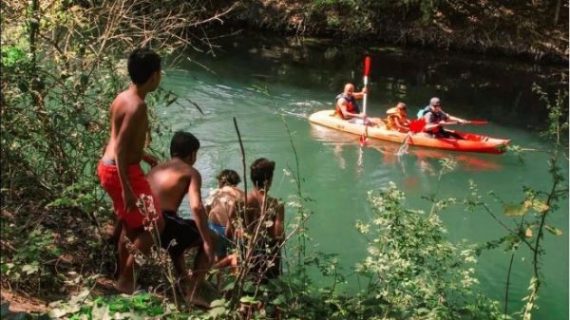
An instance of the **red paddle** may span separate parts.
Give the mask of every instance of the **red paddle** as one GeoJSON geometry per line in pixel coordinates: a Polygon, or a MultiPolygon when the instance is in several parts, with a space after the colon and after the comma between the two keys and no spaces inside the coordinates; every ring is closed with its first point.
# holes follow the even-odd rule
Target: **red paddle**
{"type": "Polygon", "coordinates": [[[412,120],[409,125],[410,132],[415,133],[417,133],[422,132],[426,124],[425,120],[422,118],[423,119],[412,120]]]}
{"type": "Polygon", "coordinates": [[[488,124],[488,121],[484,120],[470,120],[465,124],[480,125],[484,125],[488,124]]]}
{"type": "Polygon", "coordinates": [[[422,132],[426,124],[425,120],[423,118],[419,119],[410,121],[409,128],[410,130],[406,136],[400,148],[398,149],[397,154],[399,156],[404,154],[407,153],[409,142],[410,139],[412,135],[417,133],[422,132]]]}
{"type": "MultiPolygon", "coordinates": [[[[367,138],[367,126],[366,119],[367,97],[367,93],[364,93],[363,102],[363,112],[364,116],[363,121],[364,126],[363,131],[360,138],[360,145],[363,146],[366,144],[367,138]]],[[[370,70],[371,60],[369,56],[366,56],[364,60],[364,73],[363,80],[365,89],[366,88],[368,84],[368,77],[370,70]]]]}

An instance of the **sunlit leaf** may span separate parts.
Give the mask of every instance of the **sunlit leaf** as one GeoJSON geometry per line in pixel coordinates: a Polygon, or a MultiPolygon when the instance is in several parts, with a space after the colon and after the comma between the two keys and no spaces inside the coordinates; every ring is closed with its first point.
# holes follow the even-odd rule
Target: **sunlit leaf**
{"type": "Polygon", "coordinates": [[[512,217],[522,216],[526,214],[528,212],[528,208],[523,204],[524,205],[518,204],[505,204],[503,207],[505,215],[512,217]]]}
{"type": "Polygon", "coordinates": [[[240,299],[240,302],[245,303],[254,303],[259,302],[253,297],[249,296],[245,296],[240,299]]]}
{"type": "Polygon", "coordinates": [[[555,227],[547,225],[545,225],[545,229],[547,230],[554,235],[559,236],[563,235],[563,231],[555,227]]]}
{"type": "Polygon", "coordinates": [[[28,275],[34,274],[34,273],[38,272],[39,268],[40,267],[36,264],[27,264],[29,265],[25,265],[22,267],[22,271],[24,272],[28,275]]]}
{"type": "Polygon", "coordinates": [[[546,213],[550,208],[546,203],[540,200],[535,199],[533,202],[533,206],[532,206],[534,210],[542,214],[546,213]]]}
{"type": "Polygon", "coordinates": [[[225,305],[226,301],[225,299],[218,299],[216,300],[215,300],[210,303],[210,307],[212,308],[223,307],[225,305]]]}
{"type": "Polygon", "coordinates": [[[208,313],[209,316],[213,318],[216,318],[221,316],[225,314],[226,312],[226,311],[225,307],[214,307],[216,308],[212,308],[208,313]]]}

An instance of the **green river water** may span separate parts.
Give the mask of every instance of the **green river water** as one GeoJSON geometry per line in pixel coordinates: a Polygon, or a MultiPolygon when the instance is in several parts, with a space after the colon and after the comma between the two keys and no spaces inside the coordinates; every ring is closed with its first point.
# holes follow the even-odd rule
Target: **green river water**
{"type": "MultiPolygon", "coordinates": [[[[362,152],[355,136],[312,125],[306,120],[309,113],[331,108],[345,81],[351,81],[361,87],[362,58],[365,50],[373,57],[368,112],[376,117],[400,100],[407,102],[412,115],[433,96],[440,96],[446,112],[465,118],[482,118],[490,121],[490,125],[464,128],[470,131],[511,139],[513,144],[536,149],[547,148],[536,128],[546,121],[544,107],[529,90],[533,81],[540,81],[539,75],[566,71],[552,67],[534,66],[499,59],[491,60],[476,56],[456,56],[452,54],[382,47],[350,48],[325,42],[241,36],[224,42],[214,56],[187,54],[192,61],[185,60],[175,68],[168,69],[161,87],[181,95],[179,103],[155,108],[162,126],[174,130],[188,130],[198,137],[202,144],[196,166],[204,176],[203,196],[215,185],[215,176],[220,169],[230,168],[242,173],[240,150],[232,120],[236,116],[241,131],[248,165],[256,158],[262,156],[275,160],[277,164],[272,193],[285,200],[297,190],[283,169],[295,168],[295,159],[284,124],[288,123],[299,158],[303,193],[315,200],[307,205],[315,212],[308,225],[312,249],[337,254],[347,274],[366,254],[366,240],[357,233],[354,225],[357,220],[367,221],[373,216],[366,200],[367,191],[384,187],[391,181],[407,194],[407,206],[429,211],[430,204],[421,197],[438,189],[440,197],[454,196],[460,199],[468,195],[468,181],[473,180],[484,194],[491,189],[508,202],[519,202],[523,197],[522,187],[526,185],[545,190],[550,182],[547,167],[548,154],[540,152],[527,153],[522,163],[514,154],[494,155],[470,154],[413,148],[399,159],[395,154],[399,145],[386,142],[371,142],[362,152]],[[447,157],[457,161],[457,169],[438,182],[437,175],[441,167],[440,160],[447,157]],[[203,116],[187,98],[199,105],[204,112],[203,116]]],[[[568,201],[564,201],[548,221],[565,233],[560,237],[546,233],[543,269],[544,282],[538,302],[537,319],[568,319],[568,201]]],[[[441,214],[453,241],[464,239],[479,243],[500,238],[506,232],[485,212],[471,213],[454,206],[441,214]]],[[[477,266],[481,290],[502,303],[510,254],[502,249],[482,253],[477,266]]],[[[510,310],[520,309],[531,277],[531,256],[518,254],[514,261],[510,299],[510,310]]],[[[346,291],[355,288],[354,279],[349,276],[346,291]]],[[[567,177],[568,161],[561,164],[567,177]]],[[[165,147],[170,137],[162,137],[165,147]]],[[[494,207],[499,213],[503,210],[498,205],[494,207]]]]}

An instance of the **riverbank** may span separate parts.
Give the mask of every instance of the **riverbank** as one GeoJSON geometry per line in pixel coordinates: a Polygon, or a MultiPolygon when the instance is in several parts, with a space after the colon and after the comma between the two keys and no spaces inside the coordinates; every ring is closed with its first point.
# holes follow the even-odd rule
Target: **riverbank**
{"type": "Polygon", "coordinates": [[[252,1],[236,10],[225,19],[224,28],[229,24],[245,28],[291,35],[326,37],[337,38],[349,47],[351,43],[367,41],[410,47],[420,47],[438,50],[455,51],[513,57],[543,63],[568,64],[568,10],[563,3],[512,4],[505,1],[452,2],[437,4],[405,4],[400,2],[388,3],[369,1],[345,1],[341,0],[319,1],[291,0],[259,0],[252,1]]]}

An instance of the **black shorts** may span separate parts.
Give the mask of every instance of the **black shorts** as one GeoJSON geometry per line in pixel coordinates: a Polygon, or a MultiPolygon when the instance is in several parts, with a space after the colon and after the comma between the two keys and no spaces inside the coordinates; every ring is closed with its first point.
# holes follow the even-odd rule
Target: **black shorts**
{"type": "Polygon", "coordinates": [[[191,219],[184,219],[178,216],[173,212],[163,212],[165,227],[161,237],[161,243],[163,248],[167,249],[172,257],[177,257],[184,252],[185,249],[202,245],[202,239],[196,225],[195,221],[191,219]],[[170,245],[172,240],[176,240],[176,245],[170,245]]]}

